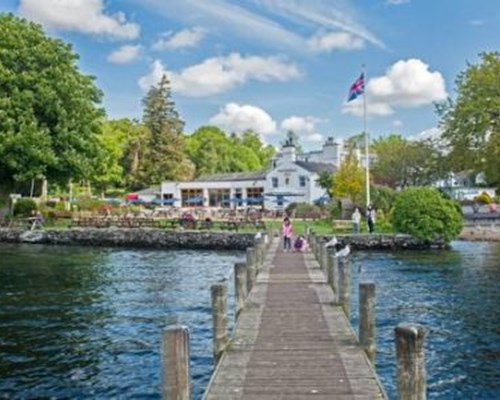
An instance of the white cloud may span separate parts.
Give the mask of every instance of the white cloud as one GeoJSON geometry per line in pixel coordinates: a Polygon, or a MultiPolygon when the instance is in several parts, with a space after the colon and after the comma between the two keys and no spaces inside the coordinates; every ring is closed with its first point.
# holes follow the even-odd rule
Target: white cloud
{"type": "Polygon", "coordinates": [[[264,82],[275,81],[286,81],[298,78],[302,75],[296,65],[289,63],[278,57],[243,56],[238,53],[233,53],[227,56],[210,58],[198,64],[190,66],[178,72],[168,71],[158,59],[152,63],[150,73],[140,78],[139,85],[144,90],[157,83],[164,73],[170,78],[173,91],[189,97],[202,97],[214,95],[230,90],[245,83],[250,80],[255,80],[264,82]]]}
{"type": "Polygon", "coordinates": [[[241,133],[247,130],[251,130],[264,135],[275,133],[277,127],[276,123],[266,111],[258,107],[250,105],[242,105],[235,103],[229,103],[210,119],[210,123],[219,127],[229,132],[241,133]]]}
{"type": "Polygon", "coordinates": [[[226,34],[242,37],[269,46],[301,52],[309,50],[307,39],[269,17],[270,14],[278,15],[281,21],[286,19],[302,26],[310,26],[314,29],[339,30],[350,33],[380,47],[384,47],[383,43],[372,33],[360,23],[351,3],[343,0],[305,0],[249,0],[242,2],[223,0],[171,0],[167,2],[163,0],[130,0],[142,5],[146,5],[169,18],[176,17],[190,23],[202,23],[208,26],[215,26],[226,34]]]}
{"type": "Polygon", "coordinates": [[[19,13],[23,16],[29,19],[37,22],[49,28],[81,32],[87,34],[101,35],[108,36],[118,39],[134,39],[138,37],[140,32],[140,26],[135,23],[127,22],[125,15],[121,12],[111,15],[105,13],[103,0],[20,0],[19,13]]]}
{"type": "Polygon", "coordinates": [[[312,116],[301,117],[303,116],[292,116],[287,118],[281,122],[281,129],[286,130],[291,130],[298,134],[303,141],[310,142],[319,142],[323,140],[323,135],[322,135],[316,131],[316,124],[321,120],[317,118],[312,116]]]}
{"type": "Polygon", "coordinates": [[[322,52],[330,52],[334,50],[356,50],[364,48],[365,43],[363,39],[352,34],[347,32],[330,32],[328,33],[318,34],[312,37],[308,42],[311,48],[315,51],[322,52]]]}
{"type": "MultiPolygon", "coordinates": [[[[438,72],[431,72],[428,65],[418,59],[410,59],[406,60],[401,60],[389,67],[384,76],[371,78],[366,86],[367,113],[374,115],[389,115],[394,113],[394,108],[401,107],[412,108],[430,104],[436,101],[443,101],[448,95],[445,86],[445,82],[443,76],[438,72]]],[[[359,116],[363,115],[363,99],[360,97],[354,101],[344,104],[343,113],[350,113],[359,116]]]]}
{"type": "Polygon", "coordinates": [[[404,126],[403,122],[401,120],[395,119],[397,120],[393,120],[392,125],[396,128],[400,128],[404,126]]]}
{"type": "Polygon", "coordinates": [[[158,50],[173,50],[190,47],[195,47],[202,40],[206,33],[202,28],[196,27],[195,28],[187,29],[182,30],[176,33],[168,32],[163,34],[161,38],[153,44],[153,49],[158,50]]]}
{"type": "Polygon", "coordinates": [[[142,45],[124,45],[111,53],[107,58],[108,61],[112,63],[123,64],[130,63],[138,59],[141,53],[142,49],[142,45]]]}
{"type": "Polygon", "coordinates": [[[441,128],[437,127],[434,127],[427,129],[409,137],[408,138],[408,139],[413,141],[428,140],[441,140],[441,136],[443,131],[441,128]]]}

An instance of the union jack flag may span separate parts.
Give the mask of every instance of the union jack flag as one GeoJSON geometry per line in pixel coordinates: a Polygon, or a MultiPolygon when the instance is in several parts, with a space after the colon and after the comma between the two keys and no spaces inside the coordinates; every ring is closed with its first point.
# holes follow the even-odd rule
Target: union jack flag
{"type": "Polygon", "coordinates": [[[348,100],[347,101],[349,102],[356,99],[356,98],[364,93],[365,86],[364,81],[364,73],[362,73],[356,81],[351,85],[348,96],[348,100]]]}

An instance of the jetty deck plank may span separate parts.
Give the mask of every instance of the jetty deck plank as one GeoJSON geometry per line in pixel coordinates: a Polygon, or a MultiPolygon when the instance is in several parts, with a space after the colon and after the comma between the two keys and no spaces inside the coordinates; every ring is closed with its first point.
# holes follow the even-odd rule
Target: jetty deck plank
{"type": "Polygon", "coordinates": [[[258,277],[256,285],[250,294],[236,326],[234,337],[215,370],[205,395],[206,400],[242,399],[247,400],[288,399],[331,399],[348,400],[384,399],[386,396],[368,359],[359,345],[355,334],[341,307],[333,304],[333,294],[312,254],[278,252],[278,244],[275,240],[267,257],[263,270],[258,277]]]}

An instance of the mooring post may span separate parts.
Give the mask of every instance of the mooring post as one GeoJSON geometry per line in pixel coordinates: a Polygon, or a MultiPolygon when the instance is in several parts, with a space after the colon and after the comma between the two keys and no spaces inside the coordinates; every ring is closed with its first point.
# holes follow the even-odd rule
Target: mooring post
{"type": "Polygon", "coordinates": [[[162,399],[167,400],[190,400],[190,373],[189,369],[190,355],[190,349],[189,340],[190,336],[189,329],[184,326],[171,326],[163,329],[161,354],[162,356],[162,399]]]}
{"type": "Polygon", "coordinates": [[[315,252],[315,235],[313,231],[311,231],[309,237],[309,241],[308,241],[312,255],[313,254],[314,256],[315,252]]]}
{"type": "Polygon", "coordinates": [[[333,253],[328,252],[327,254],[328,266],[327,275],[327,279],[328,285],[332,288],[334,296],[334,302],[335,304],[338,300],[338,296],[337,273],[337,259],[333,253]]]}
{"type": "Polygon", "coordinates": [[[398,399],[403,400],[426,400],[426,377],[425,360],[424,345],[426,333],[422,326],[415,324],[399,324],[395,329],[397,366],[397,379],[398,399]]]}
{"type": "Polygon", "coordinates": [[[237,320],[240,314],[244,307],[245,300],[247,295],[247,286],[246,282],[247,278],[247,268],[246,263],[236,263],[234,267],[235,299],[235,308],[236,306],[235,315],[235,320],[237,320]]]}
{"type": "Polygon", "coordinates": [[[257,256],[255,247],[251,247],[247,249],[247,254],[246,252],[247,260],[246,264],[247,266],[247,277],[246,281],[247,289],[247,296],[251,291],[256,281],[257,267],[257,256]]]}
{"type": "Polygon", "coordinates": [[[326,243],[323,241],[320,246],[320,266],[322,271],[326,274],[327,272],[327,252],[328,248],[326,247],[326,243]]]}
{"type": "Polygon", "coordinates": [[[372,282],[363,282],[359,284],[359,340],[372,364],[373,366],[375,363],[376,346],[375,335],[375,284],[372,282]]]}
{"type": "Polygon", "coordinates": [[[227,287],[226,283],[220,283],[211,286],[212,309],[213,323],[213,348],[214,364],[217,365],[225,349],[228,340],[227,333],[227,287]]]}
{"type": "Polygon", "coordinates": [[[338,279],[338,286],[339,290],[338,297],[338,301],[342,307],[348,319],[350,319],[351,307],[350,297],[351,295],[351,276],[349,262],[348,257],[341,257],[337,259],[338,273],[337,275],[338,279]]]}
{"type": "Polygon", "coordinates": [[[322,241],[320,236],[318,236],[316,237],[315,252],[315,257],[319,264],[320,261],[321,249],[321,243],[322,241]]]}

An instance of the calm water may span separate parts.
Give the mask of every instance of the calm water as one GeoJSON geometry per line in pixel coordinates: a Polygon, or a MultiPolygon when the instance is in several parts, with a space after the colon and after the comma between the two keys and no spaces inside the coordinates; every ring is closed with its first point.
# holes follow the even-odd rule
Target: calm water
{"type": "MultiPolygon", "coordinates": [[[[120,397],[148,399],[160,397],[160,335],[163,327],[172,323],[181,323],[190,327],[192,336],[192,372],[195,395],[198,399],[208,381],[212,369],[211,342],[210,285],[230,275],[234,262],[242,259],[244,253],[232,252],[134,250],[67,247],[52,247],[0,244],[0,398],[101,398],[120,397]]],[[[230,300],[229,310],[234,306],[230,300]]]]}
{"type": "Polygon", "coordinates": [[[426,362],[428,381],[428,399],[500,399],[500,244],[474,242],[455,242],[451,251],[384,253],[357,253],[353,258],[352,268],[353,276],[353,326],[358,327],[358,284],[360,280],[376,282],[377,361],[375,366],[390,397],[395,399],[395,350],[393,330],[399,322],[418,322],[428,329],[426,345],[426,362]]]}
{"type": "MultiPolygon", "coordinates": [[[[72,247],[52,247],[0,244],[0,398],[29,398],[40,397],[71,398],[159,398],[160,368],[160,330],[169,323],[186,323],[192,330],[192,369],[195,397],[199,398],[211,374],[211,322],[209,286],[230,274],[234,263],[243,257],[243,253],[107,249],[95,249],[72,247]]],[[[453,250],[444,252],[358,253],[353,256],[353,300],[357,301],[357,284],[361,276],[363,280],[373,280],[377,283],[378,370],[390,397],[394,398],[395,363],[393,327],[403,321],[417,321],[429,329],[427,344],[427,366],[429,381],[429,399],[499,399],[500,335],[499,305],[500,245],[484,243],[455,243],[453,250]]],[[[356,303],[352,322],[357,326],[356,303]]],[[[228,309],[233,310],[232,296],[228,309]]]]}

